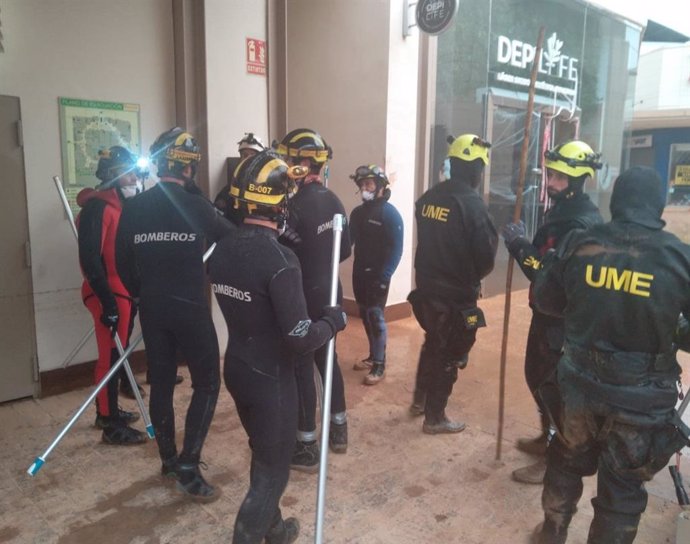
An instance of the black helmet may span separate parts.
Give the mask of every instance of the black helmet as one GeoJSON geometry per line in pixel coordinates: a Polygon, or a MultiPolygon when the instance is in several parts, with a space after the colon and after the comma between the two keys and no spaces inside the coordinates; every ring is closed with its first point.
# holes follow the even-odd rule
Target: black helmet
{"type": "Polygon", "coordinates": [[[313,163],[321,165],[332,158],[332,149],[318,133],[310,129],[301,128],[289,132],[276,147],[276,151],[288,160],[292,158],[307,158],[313,163]]]}
{"type": "Polygon", "coordinates": [[[350,175],[350,177],[359,188],[361,182],[367,179],[373,179],[376,183],[377,191],[383,188],[387,188],[389,184],[389,181],[383,169],[374,164],[364,165],[360,166],[356,169],[354,174],[350,175]]]}
{"type": "Polygon", "coordinates": [[[95,175],[101,182],[99,187],[106,188],[112,185],[125,173],[136,170],[137,159],[135,155],[125,148],[117,145],[106,149],[101,149],[98,153],[99,159],[97,169],[95,175]]]}
{"type": "Polygon", "coordinates": [[[150,147],[150,154],[157,167],[159,177],[170,175],[177,177],[181,177],[182,171],[187,165],[191,165],[195,174],[196,166],[201,159],[200,149],[194,137],[183,129],[179,127],[174,128],[162,133],[150,147]]]}
{"type": "Polygon", "coordinates": [[[296,189],[294,179],[305,175],[305,167],[289,167],[278,154],[270,150],[265,150],[240,162],[235,170],[229,194],[238,201],[240,210],[246,215],[256,215],[280,222],[286,218],[287,200],[293,195],[296,189]]]}

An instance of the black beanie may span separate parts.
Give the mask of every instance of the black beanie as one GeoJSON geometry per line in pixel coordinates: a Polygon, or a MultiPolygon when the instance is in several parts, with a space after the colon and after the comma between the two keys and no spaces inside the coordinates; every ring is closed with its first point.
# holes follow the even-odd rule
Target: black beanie
{"type": "Polygon", "coordinates": [[[623,172],[615,182],[610,201],[610,209],[613,220],[634,222],[650,228],[662,228],[665,224],[661,217],[665,204],[665,200],[663,182],[655,170],[649,167],[635,166],[623,172]]]}

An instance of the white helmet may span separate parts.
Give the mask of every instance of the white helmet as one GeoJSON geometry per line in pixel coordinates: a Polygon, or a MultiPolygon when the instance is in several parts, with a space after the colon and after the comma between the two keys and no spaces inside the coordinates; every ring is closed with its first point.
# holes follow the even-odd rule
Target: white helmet
{"type": "Polygon", "coordinates": [[[262,141],[251,132],[249,133],[245,133],[245,135],[238,143],[238,151],[241,151],[245,149],[255,150],[257,153],[262,151],[266,149],[265,145],[261,142],[262,141]]]}

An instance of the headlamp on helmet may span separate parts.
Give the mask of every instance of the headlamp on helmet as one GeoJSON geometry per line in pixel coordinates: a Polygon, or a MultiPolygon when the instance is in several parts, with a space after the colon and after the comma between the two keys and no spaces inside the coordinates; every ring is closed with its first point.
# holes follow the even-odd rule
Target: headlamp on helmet
{"type": "Polygon", "coordinates": [[[298,159],[305,158],[316,164],[322,164],[332,158],[332,149],[319,134],[310,129],[295,129],[286,135],[278,145],[274,143],[274,147],[277,152],[288,160],[295,158],[298,159]]]}
{"type": "Polygon", "coordinates": [[[97,169],[95,173],[96,177],[101,181],[100,188],[106,188],[111,186],[124,175],[131,172],[135,173],[138,177],[142,177],[137,167],[137,157],[124,147],[115,145],[107,149],[101,149],[98,153],[99,159],[97,169]]]}
{"type": "Polygon", "coordinates": [[[191,164],[193,172],[196,170],[196,166],[201,159],[200,149],[196,141],[192,135],[179,127],[176,127],[161,134],[152,145],[150,149],[150,153],[157,166],[159,176],[172,175],[176,177],[180,177],[185,167],[191,164]]]}
{"type": "Polygon", "coordinates": [[[470,162],[480,158],[485,165],[489,164],[489,151],[491,144],[478,136],[473,134],[464,134],[456,138],[449,136],[446,141],[450,144],[448,152],[448,157],[454,157],[464,161],[470,162]]]}
{"type": "Polygon", "coordinates": [[[572,140],[559,145],[552,150],[548,150],[544,153],[545,161],[544,165],[547,169],[551,169],[564,174],[571,178],[578,178],[585,175],[594,176],[594,171],[602,168],[601,153],[595,153],[589,145],[584,142],[577,140],[572,140]]]}

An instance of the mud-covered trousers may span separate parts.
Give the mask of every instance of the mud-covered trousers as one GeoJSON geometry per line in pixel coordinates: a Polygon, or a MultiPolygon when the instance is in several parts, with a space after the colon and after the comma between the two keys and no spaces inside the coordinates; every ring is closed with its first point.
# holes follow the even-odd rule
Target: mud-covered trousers
{"type": "MultiPolygon", "coordinates": [[[[300,357],[297,361],[296,370],[297,386],[299,402],[299,411],[298,430],[305,432],[313,432],[316,428],[316,411],[317,397],[314,379],[314,362],[321,376],[325,381],[328,343],[313,352],[300,357]]],[[[321,317],[323,308],[329,304],[330,290],[330,278],[323,278],[319,281],[305,282],[304,291],[309,316],[314,322],[321,317]]],[[[331,407],[331,414],[340,414],[346,411],[344,383],[335,348],[334,350],[331,407]]],[[[339,288],[338,299],[342,303],[342,295],[339,288]]]]}
{"type": "Polygon", "coordinates": [[[677,438],[675,429],[669,425],[651,428],[623,421],[588,403],[585,393],[568,386],[562,393],[565,398],[562,434],[567,441],[567,446],[559,439],[553,439],[547,450],[547,468],[544,480],[542,503],[545,514],[544,538],[539,542],[554,544],[565,543],[567,535],[567,529],[583,491],[582,477],[597,474],[597,494],[592,500],[594,515],[589,531],[588,544],[628,544],[634,541],[640,518],[647,506],[647,493],[643,485],[666,465],[675,449],[669,442],[677,438]]]}
{"type": "Polygon", "coordinates": [[[353,274],[353,288],[360,315],[365,329],[369,345],[369,360],[382,363],[386,360],[387,326],[384,313],[388,295],[388,287],[365,272],[353,274]]]}
{"type": "Polygon", "coordinates": [[[175,440],[175,419],[173,401],[177,370],[176,349],[180,350],[187,363],[191,378],[193,392],[186,416],[183,448],[178,460],[185,464],[196,464],[200,461],[201,451],[213,417],[220,387],[219,350],[215,329],[207,306],[168,297],[150,297],[140,303],[140,316],[148,363],[148,376],[150,384],[150,414],[155,433],[161,459],[167,461],[175,457],[177,450],[175,440]]]}
{"type": "Polygon", "coordinates": [[[440,423],[445,417],[445,411],[453,386],[457,379],[458,368],[464,368],[468,361],[469,352],[476,339],[476,330],[469,331],[457,328],[452,307],[437,300],[425,300],[420,298],[414,301],[413,306],[415,316],[425,331],[425,339],[420,352],[415,385],[415,398],[426,394],[425,421],[433,424],[440,423]]]}
{"type": "Polygon", "coordinates": [[[282,361],[276,367],[276,376],[254,370],[249,363],[231,355],[229,350],[225,361],[224,374],[225,385],[233,398],[242,424],[249,437],[249,443],[252,454],[250,473],[250,487],[237,515],[232,542],[236,544],[262,544],[269,529],[282,523],[279,501],[289,480],[290,463],[295,446],[297,426],[297,391],[294,365],[282,361]]]}
{"type": "Polygon", "coordinates": [[[552,398],[557,395],[556,368],[562,352],[564,332],[562,320],[551,317],[534,311],[532,317],[528,334],[525,358],[524,370],[526,382],[537,405],[540,416],[542,432],[548,434],[550,422],[549,415],[550,411],[544,402],[543,395],[547,394],[552,398]]]}

